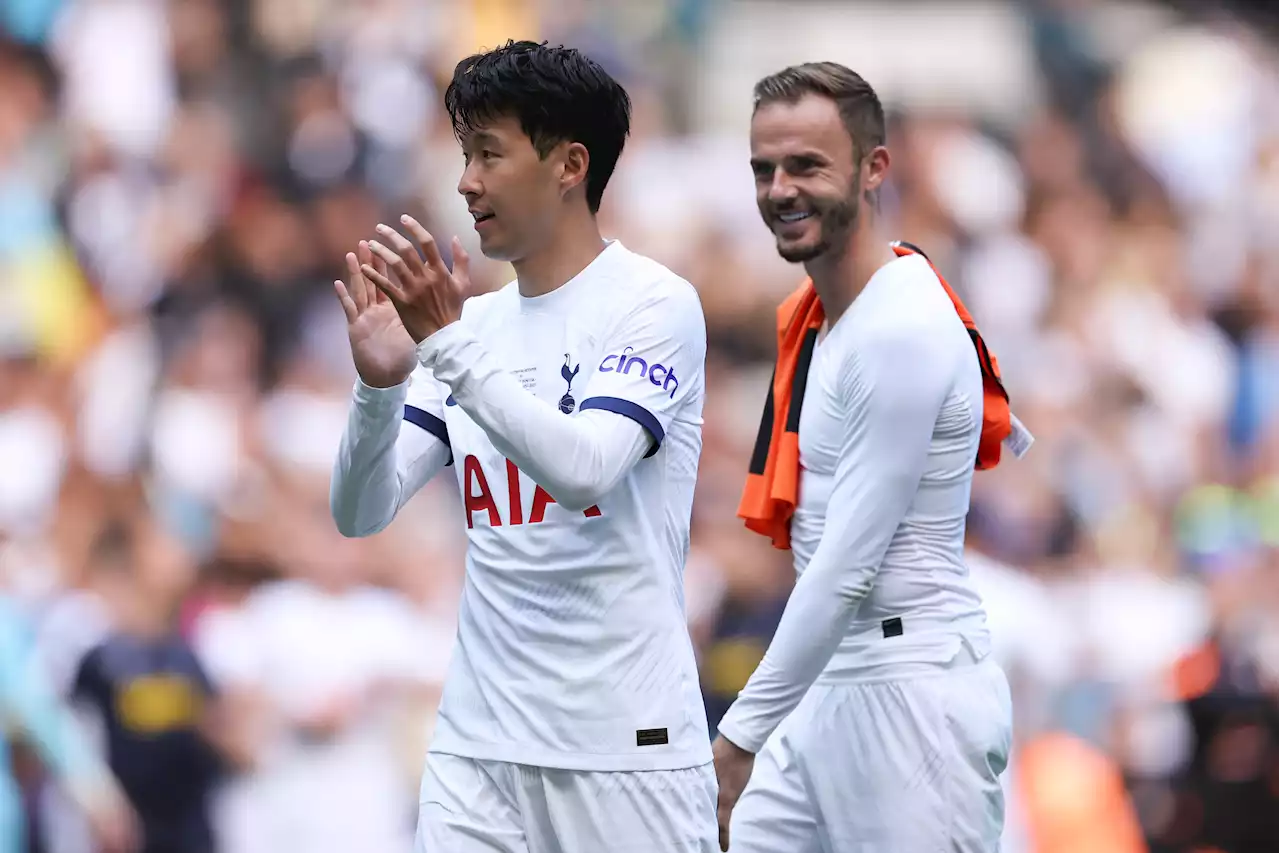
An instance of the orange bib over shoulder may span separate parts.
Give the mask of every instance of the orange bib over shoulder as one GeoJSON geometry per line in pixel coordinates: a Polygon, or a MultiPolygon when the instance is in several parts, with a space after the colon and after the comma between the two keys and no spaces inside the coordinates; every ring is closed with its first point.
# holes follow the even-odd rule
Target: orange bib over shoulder
{"type": "MultiPolygon", "coordinates": [[[[798,498],[800,470],[798,435],[801,408],[813,353],[826,314],[811,280],[807,279],[777,309],[778,355],[738,512],[748,528],[770,538],[776,548],[790,548],[790,523],[798,498]]],[[[1000,463],[1002,445],[1016,429],[1030,441],[1029,437],[1012,416],[1008,396],[1001,380],[998,361],[988,348],[967,308],[930,261],[929,263],[971,337],[982,373],[984,392],[983,426],[975,467],[979,470],[991,469],[1000,463]]],[[[917,254],[929,261],[921,250],[904,242],[895,242],[891,246],[898,257],[917,254]]]]}

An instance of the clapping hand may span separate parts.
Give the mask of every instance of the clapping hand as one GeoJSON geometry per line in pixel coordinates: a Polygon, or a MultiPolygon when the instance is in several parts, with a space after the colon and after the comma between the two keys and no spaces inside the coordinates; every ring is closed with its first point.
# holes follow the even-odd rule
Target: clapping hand
{"type": "Polygon", "coordinates": [[[361,271],[393,305],[404,327],[415,342],[420,342],[460,318],[465,293],[469,290],[469,259],[457,238],[453,240],[454,269],[450,271],[444,262],[434,238],[420,223],[407,215],[401,217],[401,222],[413,238],[414,243],[392,228],[379,224],[376,229],[381,239],[368,242],[370,249],[386,266],[381,270],[368,263],[362,264],[361,271]]]}
{"type": "Polygon", "coordinates": [[[361,241],[357,252],[346,255],[349,283],[335,280],[334,287],[347,319],[349,340],[356,369],[365,385],[383,388],[395,386],[407,379],[416,365],[415,341],[406,330],[396,309],[361,270],[367,268],[374,269],[385,276],[386,267],[381,259],[373,254],[368,243],[361,241]]]}

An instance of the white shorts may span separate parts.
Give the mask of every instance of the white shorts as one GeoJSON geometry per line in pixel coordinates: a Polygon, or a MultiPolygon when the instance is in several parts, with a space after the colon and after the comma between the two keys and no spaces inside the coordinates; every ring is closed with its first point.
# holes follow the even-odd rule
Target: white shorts
{"type": "Polygon", "coordinates": [[[599,772],[553,769],[430,753],[427,760],[421,788],[416,853],[714,853],[718,851],[716,813],[717,787],[712,764],[680,770],[599,772]]]}
{"type": "Polygon", "coordinates": [[[971,659],[960,665],[917,666],[911,675],[890,680],[815,684],[758,754],[751,779],[730,820],[730,853],[994,853],[999,850],[1005,802],[999,778],[1007,763],[1013,734],[1010,689],[1002,669],[990,659],[974,664],[971,659]]]}

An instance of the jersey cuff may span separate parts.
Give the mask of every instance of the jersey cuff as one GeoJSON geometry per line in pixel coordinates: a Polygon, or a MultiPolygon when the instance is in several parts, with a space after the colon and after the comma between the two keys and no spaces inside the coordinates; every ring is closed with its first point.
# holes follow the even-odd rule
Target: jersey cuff
{"type": "Polygon", "coordinates": [[[743,750],[753,754],[759,753],[767,740],[767,737],[751,737],[747,731],[737,725],[731,714],[727,713],[717,727],[717,733],[736,746],[743,750]]]}
{"type": "Polygon", "coordinates": [[[421,428],[437,438],[450,450],[450,458],[447,464],[451,465],[453,461],[450,442],[446,424],[443,420],[424,410],[407,404],[404,407],[404,420],[421,428]]]}
{"type": "Polygon", "coordinates": [[[412,381],[412,377],[407,377],[396,385],[380,387],[367,384],[357,375],[355,387],[355,393],[365,400],[376,400],[392,398],[407,391],[412,381]]]}
{"type": "Polygon", "coordinates": [[[585,399],[579,407],[579,412],[594,409],[612,412],[635,421],[649,432],[653,440],[653,445],[643,458],[648,458],[657,453],[666,434],[657,418],[648,410],[635,402],[620,398],[604,396],[598,396],[585,399]]]}
{"type": "Polygon", "coordinates": [[[389,418],[394,416],[401,408],[407,396],[411,380],[407,379],[397,385],[381,388],[367,385],[357,377],[353,389],[353,398],[356,405],[364,412],[376,418],[389,418]]]}
{"type": "Polygon", "coordinates": [[[473,338],[468,329],[459,321],[455,321],[446,325],[420,342],[415,350],[420,364],[429,369],[434,369],[437,361],[452,350],[457,348],[473,338]]]}

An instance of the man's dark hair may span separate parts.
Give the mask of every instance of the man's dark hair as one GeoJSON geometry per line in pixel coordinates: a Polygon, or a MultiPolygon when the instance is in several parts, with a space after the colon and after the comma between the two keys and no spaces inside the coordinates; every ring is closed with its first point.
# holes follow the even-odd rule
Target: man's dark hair
{"type": "Polygon", "coordinates": [[[562,142],[578,142],[589,151],[589,163],[585,190],[590,212],[597,213],[605,187],[613,172],[630,130],[631,101],[626,91],[600,65],[575,49],[526,41],[509,41],[505,46],[467,57],[458,63],[444,97],[455,135],[460,140],[486,123],[502,117],[515,117],[541,158],[562,142]]]}
{"type": "Polygon", "coordinates": [[[842,65],[832,62],[815,62],[788,67],[759,81],[754,88],[754,109],[775,102],[794,103],[811,94],[828,98],[836,104],[844,125],[854,143],[855,157],[860,159],[876,147],[886,143],[886,122],[881,102],[871,85],[857,73],[842,65]]]}

